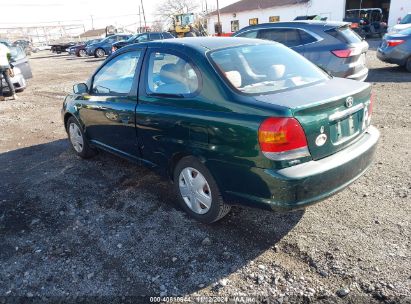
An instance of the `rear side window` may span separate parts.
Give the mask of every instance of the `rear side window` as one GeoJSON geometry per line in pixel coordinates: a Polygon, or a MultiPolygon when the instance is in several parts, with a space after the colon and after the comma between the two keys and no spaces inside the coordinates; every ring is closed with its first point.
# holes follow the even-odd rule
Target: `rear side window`
{"type": "Polygon", "coordinates": [[[150,40],[160,40],[161,38],[161,37],[160,33],[151,33],[150,36],[150,40]]]}
{"type": "Polygon", "coordinates": [[[281,29],[277,28],[279,29],[268,29],[260,30],[259,37],[257,38],[268,40],[279,42],[289,47],[292,47],[297,46],[303,44],[300,39],[300,37],[297,29],[285,29],[281,28],[281,29]]]}
{"type": "Polygon", "coordinates": [[[150,54],[148,69],[148,92],[150,93],[172,95],[186,95],[191,94],[197,91],[199,87],[199,77],[192,64],[177,55],[159,52],[154,52],[150,54]]]}
{"type": "Polygon", "coordinates": [[[254,30],[255,31],[248,31],[240,34],[236,37],[251,38],[257,38],[258,31],[254,30]]]}
{"type": "Polygon", "coordinates": [[[362,41],[361,37],[356,33],[348,27],[342,27],[338,28],[334,28],[326,31],[326,33],[327,33],[342,42],[347,44],[358,43],[362,41]]]}
{"type": "Polygon", "coordinates": [[[166,39],[170,38],[174,38],[174,36],[167,32],[163,32],[163,38],[166,39]]]}
{"type": "Polygon", "coordinates": [[[302,30],[298,30],[300,35],[301,43],[303,44],[307,44],[312,43],[317,41],[317,39],[313,37],[313,36],[306,32],[302,30]]]}

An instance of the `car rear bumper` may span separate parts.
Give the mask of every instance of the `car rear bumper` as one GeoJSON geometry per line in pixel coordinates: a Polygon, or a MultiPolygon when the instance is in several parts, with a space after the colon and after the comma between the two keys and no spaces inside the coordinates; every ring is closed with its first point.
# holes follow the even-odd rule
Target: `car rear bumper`
{"type": "Polygon", "coordinates": [[[359,81],[365,81],[365,80],[368,76],[368,72],[369,72],[368,68],[363,68],[363,69],[354,74],[350,75],[349,75],[345,78],[359,81]]]}
{"type": "Polygon", "coordinates": [[[283,169],[278,170],[254,168],[253,172],[264,184],[259,188],[268,188],[271,194],[271,198],[260,197],[242,193],[228,191],[227,193],[231,200],[242,202],[247,205],[252,206],[279,211],[284,211],[304,208],[322,200],[334,194],[343,189],[353,182],[363,174],[371,164],[374,156],[379,138],[379,132],[376,128],[371,126],[355,143],[345,149],[330,156],[316,161],[311,161],[283,169]]]}
{"type": "MultiPolygon", "coordinates": [[[[25,79],[22,74],[18,74],[11,78],[11,80],[16,90],[22,90],[26,88],[27,84],[25,79]]],[[[10,90],[6,82],[2,77],[0,80],[2,82],[0,85],[2,85],[4,93],[5,92],[10,92],[10,90]]]]}
{"type": "Polygon", "coordinates": [[[410,54],[409,54],[399,51],[395,48],[388,49],[384,50],[380,48],[378,48],[377,53],[377,58],[382,61],[385,62],[393,64],[402,65],[400,66],[405,65],[407,59],[410,54]]]}

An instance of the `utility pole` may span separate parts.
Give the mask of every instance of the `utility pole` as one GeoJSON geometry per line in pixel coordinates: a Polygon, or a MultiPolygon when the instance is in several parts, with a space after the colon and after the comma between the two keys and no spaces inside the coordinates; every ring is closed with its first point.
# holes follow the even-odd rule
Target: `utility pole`
{"type": "Polygon", "coordinates": [[[141,4],[142,12],[144,20],[144,26],[146,32],[147,26],[145,14],[143,3],[143,0],[141,0],[141,4]]]}
{"type": "Polygon", "coordinates": [[[92,26],[92,30],[94,30],[94,22],[93,15],[90,15],[91,19],[92,26]]]}
{"type": "Polygon", "coordinates": [[[141,12],[141,6],[139,6],[139,27],[138,32],[141,33],[142,27],[141,12]]]}
{"type": "Polygon", "coordinates": [[[220,16],[219,4],[219,0],[216,0],[217,6],[217,13],[218,23],[217,21],[218,25],[218,36],[220,36],[222,32],[222,28],[220,16]]]}

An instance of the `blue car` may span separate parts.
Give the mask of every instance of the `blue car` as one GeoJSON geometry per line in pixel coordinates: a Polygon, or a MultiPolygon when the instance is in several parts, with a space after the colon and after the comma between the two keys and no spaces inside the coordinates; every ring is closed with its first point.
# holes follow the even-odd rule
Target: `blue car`
{"type": "Polygon", "coordinates": [[[380,46],[377,51],[377,56],[381,61],[398,65],[403,66],[411,73],[411,28],[404,30],[397,33],[390,33],[385,35],[380,46]]]}
{"type": "Polygon", "coordinates": [[[99,58],[110,55],[112,52],[112,45],[116,42],[129,39],[131,35],[122,34],[120,35],[112,35],[107,37],[99,42],[91,44],[86,47],[86,52],[88,56],[94,56],[97,58],[99,58]]]}

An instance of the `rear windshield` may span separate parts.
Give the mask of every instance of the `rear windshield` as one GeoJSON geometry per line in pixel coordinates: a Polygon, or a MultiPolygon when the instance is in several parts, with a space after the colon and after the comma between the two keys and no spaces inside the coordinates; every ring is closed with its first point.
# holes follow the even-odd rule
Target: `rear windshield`
{"type": "Polygon", "coordinates": [[[407,14],[401,21],[400,24],[406,24],[411,23],[411,14],[407,14]]]}
{"type": "Polygon", "coordinates": [[[362,41],[362,38],[356,33],[347,26],[343,26],[345,27],[335,28],[325,31],[330,35],[344,43],[350,44],[354,43],[358,43],[362,41]]]}
{"type": "Polygon", "coordinates": [[[280,44],[263,44],[259,45],[245,45],[214,51],[210,53],[211,60],[228,83],[237,90],[246,94],[264,94],[307,85],[328,79],[329,76],[312,63],[300,55],[286,47],[280,44]]]}

